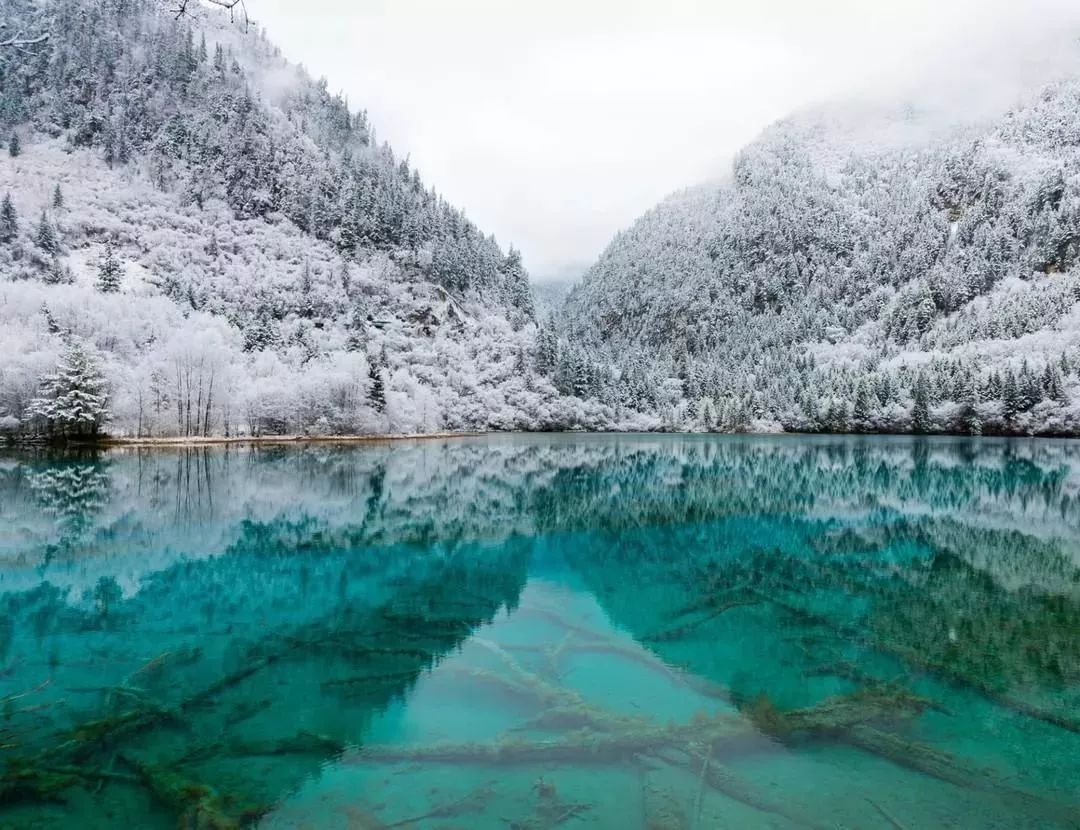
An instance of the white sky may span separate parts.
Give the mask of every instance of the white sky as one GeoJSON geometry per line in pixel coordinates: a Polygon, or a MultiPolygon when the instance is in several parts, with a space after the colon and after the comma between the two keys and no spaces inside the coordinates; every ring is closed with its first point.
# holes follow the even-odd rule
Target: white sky
{"type": "Polygon", "coordinates": [[[419,168],[425,179],[501,242],[521,248],[534,279],[573,275],[594,260],[613,234],[672,191],[723,175],[733,154],[773,120],[815,102],[863,93],[915,89],[938,92],[945,111],[1008,105],[1017,95],[1017,79],[1080,45],[1064,45],[1080,25],[1080,0],[650,0],[247,0],[249,11],[288,56],[348,95],[352,108],[367,108],[379,135],[419,168]]]}

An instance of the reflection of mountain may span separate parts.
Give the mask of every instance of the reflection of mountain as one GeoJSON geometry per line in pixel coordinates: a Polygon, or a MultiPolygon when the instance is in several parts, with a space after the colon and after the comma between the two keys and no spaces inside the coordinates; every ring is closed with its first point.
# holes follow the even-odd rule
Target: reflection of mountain
{"type": "Polygon", "coordinates": [[[57,795],[68,797],[99,775],[106,784],[119,765],[126,771],[115,780],[145,777],[167,812],[200,827],[264,808],[299,784],[298,758],[311,758],[306,775],[347,746],[362,744],[369,719],[503,607],[514,607],[524,582],[529,546],[517,542],[496,547],[450,541],[370,547],[327,535],[318,521],[244,523],[225,555],[181,562],[144,578],[137,591],[126,596],[115,580],[105,577],[80,596],[68,595],[46,582],[36,589],[0,596],[0,660],[7,669],[0,683],[6,718],[0,729],[0,759],[26,767],[21,778],[0,778],[0,801],[34,804],[57,795]],[[55,771],[76,765],[84,772],[59,777],[55,771]],[[229,801],[200,782],[219,782],[229,801]]]}
{"type": "Polygon", "coordinates": [[[297,755],[317,762],[364,741],[373,718],[503,607],[514,608],[531,565],[584,583],[613,621],[669,663],[721,683],[745,706],[765,692],[783,710],[897,678],[939,700],[955,694],[977,731],[985,714],[973,701],[1067,726],[1080,721],[1079,451],[1066,443],[922,440],[526,436],[345,448],[119,452],[81,460],[19,454],[0,465],[0,700],[10,715],[0,726],[1,759],[34,759],[17,790],[0,783],[0,798],[47,795],[87,783],[55,771],[77,766],[101,774],[150,779],[170,815],[193,811],[236,816],[298,786],[297,755]],[[196,782],[228,782],[228,805],[196,782]]]}
{"type": "MultiPolygon", "coordinates": [[[[228,548],[245,522],[305,519],[320,524],[321,533],[350,533],[371,542],[456,538],[499,539],[513,534],[604,527],[617,532],[636,525],[682,523],[750,513],[877,524],[900,516],[913,521],[933,517],[990,534],[1005,530],[1049,542],[1059,553],[1037,567],[1061,567],[1063,558],[1080,564],[1080,449],[1064,442],[833,438],[828,439],[572,436],[520,437],[348,447],[157,451],[109,452],[107,464],[86,461],[58,466],[47,459],[16,455],[0,465],[0,523],[16,530],[0,537],[0,559],[20,558],[34,566],[61,543],[68,560],[107,557],[104,573],[115,571],[124,558],[132,582],[178,558],[202,557],[228,548]],[[82,514],[75,533],[64,531],[52,506],[63,493],[56,471],[79,469],[95,478],[94,497],[81,506],[78,488],[71,488],[63,515],[82,514]],[[53,482],[48,500],[33,481],[53,482]]],[[[1029,560],[1010,576],[1009,564],[989,562],[982,546],[965,552],[1015,586],[1037,576],[1029,560]]],[[[59,563],[50,578],[65,579],[59,563]]]]}

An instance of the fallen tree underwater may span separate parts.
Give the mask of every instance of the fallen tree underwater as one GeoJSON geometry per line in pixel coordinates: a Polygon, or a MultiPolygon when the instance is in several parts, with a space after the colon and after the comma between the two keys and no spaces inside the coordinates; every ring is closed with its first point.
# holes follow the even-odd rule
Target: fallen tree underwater
{"type": "MultiPolygon", "coordinates": [[[[359,745],[337,736],[301,731],[257,740],[228,732],[267,705],[243,699],[234,712],[224,712],[224,699],[264,673],[298,661],[340,659],[350,671],[339,677],[319,675],[314,685],[325,695],[339,698],[408,687],[417,673],[435,662],[428,642],[444,646],[466,633],[458,623],[435,620],[425,630],[413,619],[410,638],[393,646],[344,612],[286,633],[273,632],[251,644],[228,671],[172,701],[156,700],[136,684],[153,676],[161,683],[202,655],[180,649],[154,657],[115,686],[100,688],[106,703],[103,713],[53,735],[37,753],[23,753],[18,731],[9,724],[0,731],[7,762],[0,776],[0,804],[62,802],[69,790],[80,787],[95,794],[113,786],[140,789],[185,827],[227,830],[255,824],[271,807],[235,787],[211,786],[200,778],[200,764],[222,759],[297,758],[336,759],[344,765],[391,765],[407,771],[412,764],[485,766],[500,769],[546,765],[664,767],[680,772],[688,783],[793,827],[822,827],[795,804],[774,797],[729,764],[742,758],[783,756],[802,747],[845,746],[990,801],[1008,815],[1018,811],[1056,827],[1080,827],[1078,806],[1055,794],[1038,792],[918,740],[918,721],[927,711],[949,717],[942,704],[848,667],[844,670],[857,690],[828,697],[809,707],[781,710],[765,693],[747,700],[718,684],[671,666],[651,652],[620,638],[566,620],[564,635],[548,646],[502,644],[473,634],[466,642],[487,655],[494,667],[446,665],[441,668],[471,687],[486,688],[525,703],[532,714],[494,741],[415,745],[359,745]],[[624,714],[602,708],[562,682],[561,660],[597,654],[627,661],[718,704],[685,723],[662,723],[644,713],[624,714]],[[165,730],[179,737],[171,754],[150,758],[138,743],[139,737],[165,730]],[[224,716],[224,728],[207,741],[192,725],[193,719],[224,716]],[[524,665],[515,654],[532,654],[538,667],[524,665]]],[[[492,794],[481,791],[396,821],[366,819],[365,827],[388,828],[481,809],[492,794]]],[[[578,816],[591,806],[537,794],[536,820],[520,827],[552,827],[578,816]]],[[[16,714],[34,708],[33,697],[49,687],[44,684],[0,701],[16,714]]],[[[701,634],[702,626],[682,624],[665,630],[664,640],[701,634]]],[[[874,810],[892,824],[900,820],[873,801],[874,810]]],[[[695,812],[701,815],[700,792],[695,812]]]]}

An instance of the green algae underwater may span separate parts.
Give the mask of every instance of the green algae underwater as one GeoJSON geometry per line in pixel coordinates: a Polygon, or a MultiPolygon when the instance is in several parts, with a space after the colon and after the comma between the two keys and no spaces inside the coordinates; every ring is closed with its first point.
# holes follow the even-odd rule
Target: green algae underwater
{"type": "Polygon", "coordinates": [[[553,435],[508,436],[357,446],[120,449],[88,454],[21,451],[0,455],[0,827],[157,828],[649,828],[1080,828],[1080,445],[1062,441],[910,438],[553,435]]]}

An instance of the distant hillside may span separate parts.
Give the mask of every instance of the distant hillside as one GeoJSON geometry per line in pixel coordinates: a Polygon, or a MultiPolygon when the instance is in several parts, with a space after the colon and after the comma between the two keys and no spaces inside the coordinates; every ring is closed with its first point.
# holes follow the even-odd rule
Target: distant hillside
{"type": "Polygon", "coordinates": [[[564,399],[534,366],[533,295],[519,254],[505,251],[423,182],[416,171],[378,140],[368,118],[288,61],[258,33],[211,10],[179,21],[156,0],[7,0],[0,15],[10,31],[49,33],[43,44],[0,50],[0,200],[0,315],[0,427],[11,433],[88,432],[100,429],[117,434],[415,431],[446,429],[548,428],[595,422],[598,407],[564,399]],[[89,355],[86,365],[100,374],[107,408],[99,422],[63,420],[55,402],[64,396],[47,377],[71,363],[73,350],[89,355]]]}
{"type": "Polygon", "coordinates": [[[994,123],[944,130],[918,110],[890,111],[832,107],[800,115],[774,125],[738,156],[729,183],[680,192],[616,237],[567,301],[556,374],[563,385],[617,407],[624,423],[679,429],[772,429],[842,431],[937,431],[1074,434],[1080,431],[1080,115],[1080,78],[1053,83],[994,123]]]}

